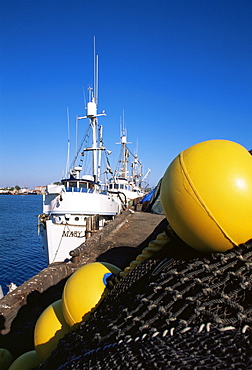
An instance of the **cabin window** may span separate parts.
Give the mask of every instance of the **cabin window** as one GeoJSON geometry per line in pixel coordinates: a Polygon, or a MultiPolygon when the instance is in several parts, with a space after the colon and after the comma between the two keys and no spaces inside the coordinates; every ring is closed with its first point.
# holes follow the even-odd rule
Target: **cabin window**
{"type": "Polygon", "coordinates": [[[124,189],[124,185],[122,184],[120,184],[120,189],[124,189]]]}
{"type": "Polygon", "coordinates": [[[118,189],[119,187],[119,185],[118,184],[114,184],[114,189],[118,189]]]}
{"type": "Polygon", "coordinates": [[[79,187],[82,188],[83,188],[87,189],[88,187],[88,183],[79,183],[79,187]]]}
{"type": "Polygon", "coordinates": [[[77,183],[75,182],[69,182],[69,187],[73,187],[71,188],[76,187],[77,189],[77,183]]]}

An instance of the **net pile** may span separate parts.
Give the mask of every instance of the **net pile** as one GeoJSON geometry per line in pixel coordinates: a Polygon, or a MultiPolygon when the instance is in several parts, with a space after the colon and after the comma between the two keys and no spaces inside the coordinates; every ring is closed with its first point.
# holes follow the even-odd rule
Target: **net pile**
{"type": "Polygon", "coordinates": [[[82,324],[64,337],[50,357],[39,369],[147,369],[252,369],[252,241],[224,253],[216,253],[205,255],[193,250],[182,242],[176,235],[172,234],[169,246],[138,266],[116,285],[87,323],[82,324]]]}

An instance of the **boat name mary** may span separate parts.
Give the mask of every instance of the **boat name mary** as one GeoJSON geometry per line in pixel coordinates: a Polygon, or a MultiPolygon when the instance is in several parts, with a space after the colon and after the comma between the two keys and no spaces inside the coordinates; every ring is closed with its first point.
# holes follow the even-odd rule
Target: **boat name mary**
{"type": "Polygon", "coordinates": [[[63,231],[62,237],[74,237],[81,238],[85,237],[85,234],[84,231],[74,231],[66,230],[68,231],[63,231]],[[84,235],[80,235],[83,233],[84,235]]]}

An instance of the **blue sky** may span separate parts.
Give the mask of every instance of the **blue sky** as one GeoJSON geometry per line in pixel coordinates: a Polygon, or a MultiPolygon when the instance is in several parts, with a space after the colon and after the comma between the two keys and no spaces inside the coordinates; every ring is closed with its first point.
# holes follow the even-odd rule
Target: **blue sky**
{"type": "MultiPolygon", "coordinates": [[[[72,147],[75,147],[75,115],[84,115],[83,91],[93,82],[93,36],[96,36],[96,44],[99,57],[99,110],[106,109],[107,116],[99,120],[104,126],[104,140],[107,148],[113,151],[112,164],[114,167],[120,150],[118,145],[120,120],[123,109],[130,147],[133,153],[138,142],[138,155],[144,166],[144,172],[151,168],[149,179],[152,187],[162,176],[170,162],[183,150],[196,143],[211,139],[226,139],[238,142],[249,150],[252,145],[252,2],[248,0],[32,0],[0,0],[1,42],[0,69],[0,186],[25,185],[30,188],[60,180],[65,169],[67,152],[67,106],[70,113],[72,147]]],[[[84,133],[86,125],[79,129],[84,133]]]]}

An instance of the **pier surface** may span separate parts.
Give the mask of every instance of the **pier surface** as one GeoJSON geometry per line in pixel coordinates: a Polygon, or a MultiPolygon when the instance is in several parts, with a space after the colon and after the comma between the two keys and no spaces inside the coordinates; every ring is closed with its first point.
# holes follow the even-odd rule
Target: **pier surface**
{"type": "Polygon", "coordinates": [[[129,213],[125,219],[121,221],[117,227],[113,228],[113,223],[110,225],[112,228],[109,234],[103,237],[103,233],[99,233],[98,238],[93,238],[88,241],[89,248],[83,247],[83,255],[81,259],[81,263],[85,262],[100,261],[111,263],[123,269],[142,249],[142,245],[147,243],[152,237],[152,233],[159,224],[164,220],[164,216],[155,214],[140,212],[135,212],[133,213],[129,213]]]}

